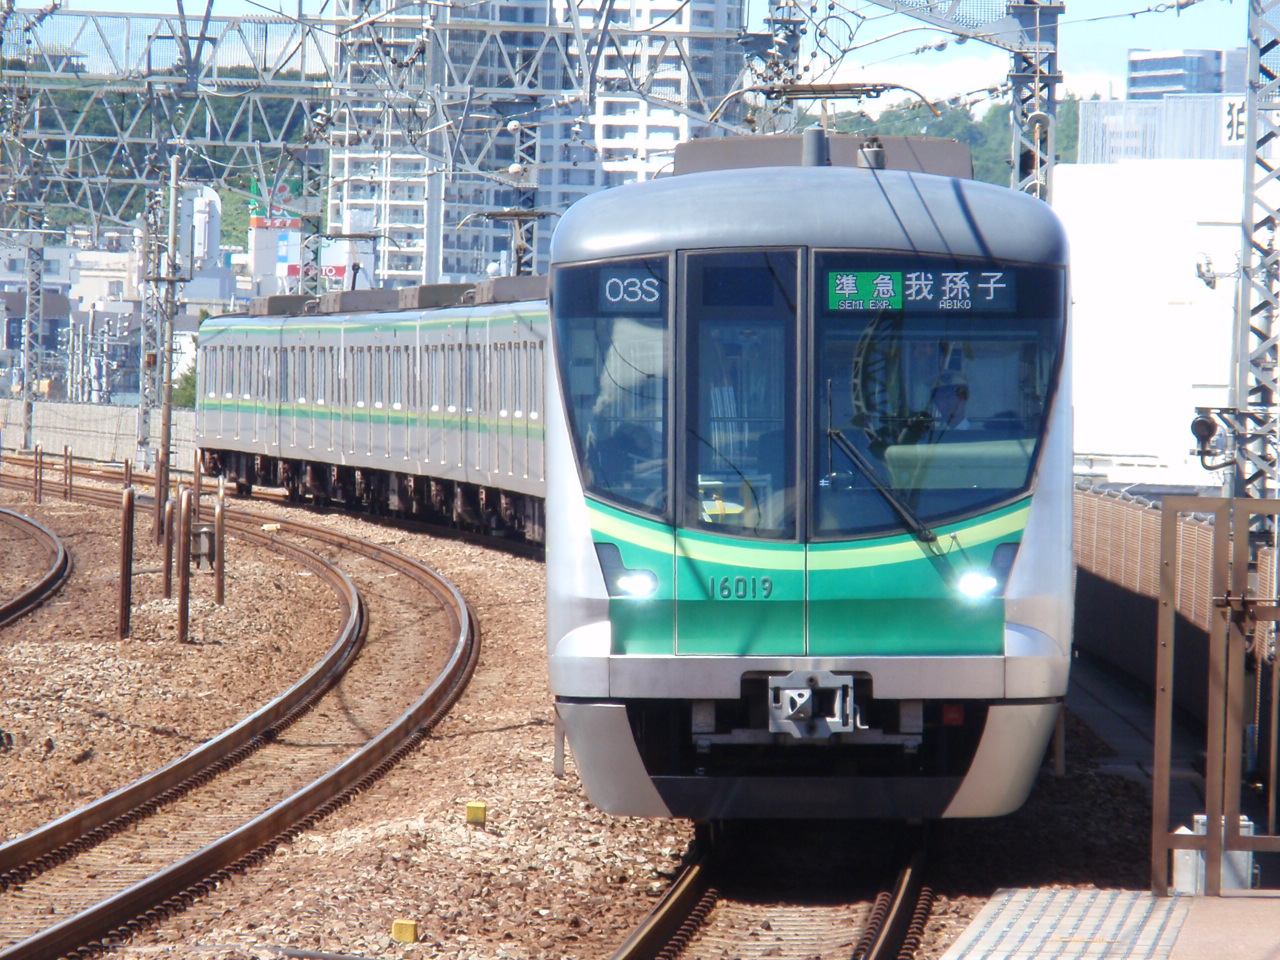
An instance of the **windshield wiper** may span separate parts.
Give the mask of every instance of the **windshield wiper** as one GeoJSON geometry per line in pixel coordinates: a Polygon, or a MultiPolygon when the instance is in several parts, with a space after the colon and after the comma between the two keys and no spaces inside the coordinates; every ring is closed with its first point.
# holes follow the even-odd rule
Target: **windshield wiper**
{"type": "Polygon", "coordinates": [[[908,504],[907,504],[880,480],[873,465],[844,435],[840,429],[827,429],[827,435],[858,469],[899,516],[907,527],[923,544],[934,544],[937,540],[937,535],[925,525],[908,504]]]}

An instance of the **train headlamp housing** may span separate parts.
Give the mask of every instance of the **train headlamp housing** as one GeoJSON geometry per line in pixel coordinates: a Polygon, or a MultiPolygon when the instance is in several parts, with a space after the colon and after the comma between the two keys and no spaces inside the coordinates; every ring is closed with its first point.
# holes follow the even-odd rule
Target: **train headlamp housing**
{"type": "Polygon", "coordinates": [[[609,597],[622,597],[634,599],[646,599],[652,597],[657,591],[659,583],[657,575],[651,571],[643,569],[628,569],[623,562],[619,547],[612,543],[595,543],[595,548],[609,597]]]}
{"type": "Polygon", "coordinates": [[[967,600],[978,601],[993,597],[1003,596],[1019,547],[1019,543],[1002,543],[995,548],[990,565],[985,569],[971,569],[960,575],[956,582],[956,588],[967,600]]]}
{"type": "MultiPolygon", "coordinates": [[[[622,594],[639,599],[649,598],[656,593],[658,585],[657,575],[648,570],[630,570],[615,579],[618,589],[622,594]]],[[[613,595],[613,591],[609,592],[613,595]]]]}
{"type": "Polygon", "coordinates": [[[986,570],[971,570],[961,575],[957,583],[957,588],[967,598],[973,600],[985,599],[993,594],[999,585],[999,581],[986,570]]]}

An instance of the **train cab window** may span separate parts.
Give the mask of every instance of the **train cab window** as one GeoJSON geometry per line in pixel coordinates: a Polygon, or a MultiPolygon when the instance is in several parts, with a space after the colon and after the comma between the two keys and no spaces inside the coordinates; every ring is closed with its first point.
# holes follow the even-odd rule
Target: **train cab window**
{"type": "Polygon", "coordinates": [[[664,258],[648,258],[560,268],[555,271],[552,305],[560,348],[559,357],[569,419],[584,485],[589,494],[642,513],[665,518],[668,513],[668,400],[669,356],[668,261],[664,258]]]}
{"type": "Polygon", "coordinates": [[[843,252],[815,255],[812,424],[813,472],[812,532],[816,539],[835,539],[907,531],[919,533],[936,524],[1014,499],[1028,488],[1051,400],[1050,391],[1061,358],[1065,308],[1064,278],[1060,270],[981,261],[843,252]]]}
{"type": "Polygon", "coordinates": [[[682,392],[686,405],[684,524],[731,535],[784,539],[795,538],[797,507],[795,475],[795,380],[798,319],[798,257],[796,251],[749,251],[689,255],[686,266],[687,390],[682,392]]]}

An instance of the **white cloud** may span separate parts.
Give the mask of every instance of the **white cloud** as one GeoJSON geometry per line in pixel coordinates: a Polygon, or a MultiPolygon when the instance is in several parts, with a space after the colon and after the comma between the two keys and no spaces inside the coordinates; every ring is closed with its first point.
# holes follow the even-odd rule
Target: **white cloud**
{"type": "MultiPolygon", "coordinates": [[[[896,83],[913,89],[933,102],[1006,83],[1011,62],[1009,56],[1001,51],[978,47],[971,52],[964,48],[953,48],[945,52],[897,57],[886,61],[867,65],[847,62],[840,65],[829,80],[825,77],[820,82],[896,83]]],[[[910,94],[894,90],[877,99],[863,101],[860,107],[874,116],[886,108],[915,98],[910,94]]]]}
{"type": "MultiPolygon", "coordinates": [[[[854,62],[849,57],[834,70],[814,77],[812,82],[898,83],[918,91],[929,100],[938,101],[1007,83],[1012,63],[1010,54],[998,49],[974,44],[961,46],[953,45],[944,51],[916,55],[908,54],[870,63],[854,62]]],[[[1073,95],[1088,99],[1097,94],[1103,98],[1123,98],[1125,89],[1124,74],[1096,71],[1064,72],[1064,82],[1059,88],[1059,96],[1073,95]]],[[[877,99],[864,100],[859,106],[874,117],[886,108],[916,99],[911,94],[894,90],[877,99]]],[[[841,104],[838,109],[852,109],[852,105],[841,104]]],[[[983,106],[979,104],[976,112],[983,113],[983,106]]]]}
{"type": "Polygon", "coordinates": [[[1085,99],[1090,99],[1096,94],[1103,99],[1123,99],[1125,95],[1125,77],[1121,74],[1097,71],[1064,72],[1065,95],[1069,94],[1085,99]]]}

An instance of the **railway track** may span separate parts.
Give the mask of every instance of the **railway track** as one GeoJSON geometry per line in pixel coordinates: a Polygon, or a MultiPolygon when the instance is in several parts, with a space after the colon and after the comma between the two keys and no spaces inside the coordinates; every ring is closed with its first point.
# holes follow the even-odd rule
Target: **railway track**
{"type": "MultiPolygon", "coordinates": [[[[381,524],[441,538],[476,544],[513,555],[542,560],[545,552],[543,546],[416,518],[369,513],[357,507],[346,508],[341,505],[319,505],[293,497],[283,489],[255,487],[251,495],[241,496],[228,489],[228,503],[250,503],[255,500],[323,515],[344,511],[369,523],[381,524]]],[[[33,489],[35,485],[35,457],[9,453],[0,464],[0,486],[16,489],[33,489]]],[[[119,487],[124,478],[124,469],[112,466],[77,462],[72,465],[72,483],[78,497],[82,482],[98,484],[100,488],[119,487]]],[[[46,458],[41,483],[44,497],[59,497],[66,484],[62,462],[46,458]]],[[[155,475],[134,470],[132,474],[133,483],[140,486],[140,502],[155,503],[152,498],[143,494],[154,489],[155,475]]],[[[191,485],[194,474],[171,469],[171,481],[176,486],[180,482],[191,485]]],[[[204,477],[205,494],[216,488],[216,479],[204,477]]]]}
{"type": "MultiPolygon", "coordinates": [[[[682,873],[659,905],[614,955],[612,960],[702,960],[804,957],[813,960],[898,960],[912,956],[928,917],[933,894],[920,881],[925,849],[918,837],[909,849],[873,849],[868,857],[856,838],[851,846],[831,846],[830,837],[794,842],[792,828],[784,827],[750,837],[722,837],[682,873]],[[883,872],[889,857],[899,863],[892,880],[874,891],[860,878],[883,872]],[[851,859],[840,854],[851,849],[859,852],[851,859]]],[[[872,848],[880,848],[882,837],[869,841],[872,848]]],[[[841,826],[823,829],[846,830],[841,826]]]]}
{"type": "Polygon", "coordinates": [[[7,555],[7,564],[20,568],[27,565],[14,563],[14,557],[24,555],[33,549],[49,558],[48,566],[30,582],[22,585],[10,596],[0,600],[0,627],[8,625],[39,605],[56,592],[70,575],[72,567],[70,555],[57,535],[39,523],[10,510],[0,510],[0,538],[10,545],[7,555]],[[17,540],[34,545],[25,548],[13,545],[17,540]]]}
{"type": "MultiPolygon", "coordinates": [[[[262,531],[264,517],[228,510],[228,534],[251,539],[307,565],[333,587],[343,609],[343,626],[325,658],[287,693],[211,742],[157,773],[0,848],[0,957],[50,957],[105,948],[212,888],[232,870],[245,867],[371,782],[417,743],[460,694],[478,658],[478,638],[460,595],[428,568],[396,552],[302,523],[273,520],[274,533],[262,531]],[[438,665],[440,673],[424,694],[416,697],[388,679],[387,662],[438,665]],[[382,624],[376,631],[368,631],[368,611],[350,578],[319,554],[340,552],[345,566],[365,567],[356,576],[382,624]],[[423,613],[419,597],[433,597],[434,613],[423,613]]],[[[115,491],[85,487],[76,490],[76,498],[109,506],[120,502],[115,491]]]]}

